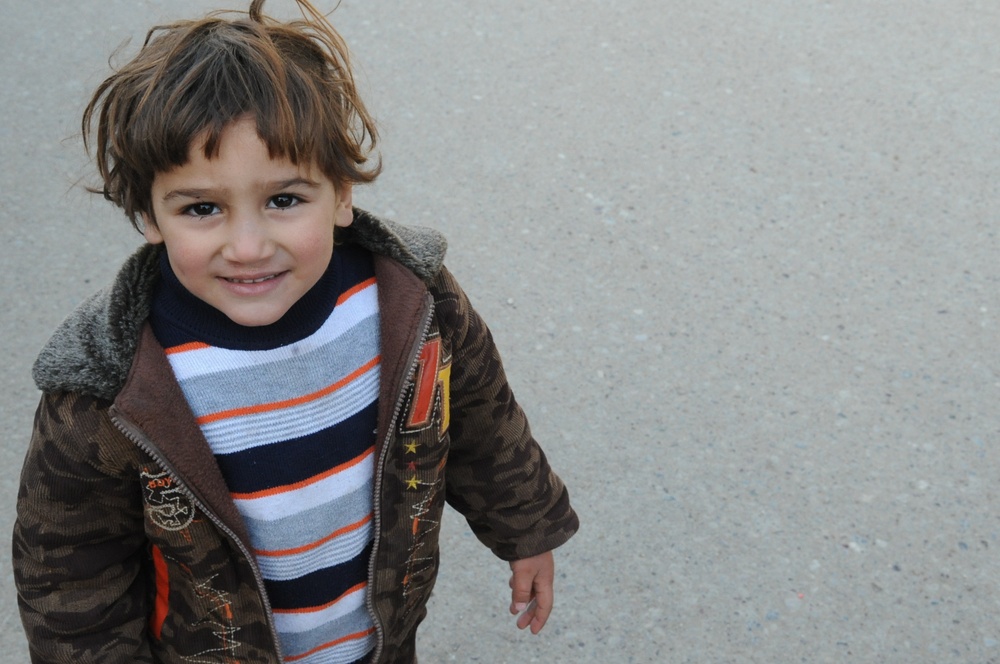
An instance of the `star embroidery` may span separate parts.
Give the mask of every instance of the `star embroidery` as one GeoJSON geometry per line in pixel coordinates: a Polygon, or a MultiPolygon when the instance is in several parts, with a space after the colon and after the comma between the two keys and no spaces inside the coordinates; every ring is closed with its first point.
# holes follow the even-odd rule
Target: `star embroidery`
{"type": "Polygon", "coordinates": [[[405,444],[406,449],[406,453],[415,453],[419,443],[415,442],[409,442],[405,444]]]}
{"type": "Polygon", "coordinates": [[[418,488],[418,481],[416,475],[407,480],[406,483],[408,489],[412,489],[414,490],[418,488]]]}
{"type": "Polygon", "coordinates": [[[413,460],[407,464],[407,469],[411,471],[416,471],[416,464],[413,460]]]}

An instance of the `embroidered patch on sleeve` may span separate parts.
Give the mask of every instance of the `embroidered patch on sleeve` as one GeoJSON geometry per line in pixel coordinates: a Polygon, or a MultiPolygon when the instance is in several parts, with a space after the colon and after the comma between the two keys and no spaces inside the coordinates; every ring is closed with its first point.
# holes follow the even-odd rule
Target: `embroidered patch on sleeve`
{"type": "Polygon", "coordinates": [[[168,531],[179,531],[189,526],[193,519],[195,510],[192,500],[174,485],[173,478],[166,472],[153,473],[144,468],[140,475],[143,488],[144,499],[149,517],[154,524],[168,531]]]}
{"type": "Polygon", "coordinates": [[[439,435],[443,437],[448,428],[450,417],[450,381],[451,357],[442,357],[442,349],[440,337],[434,336],[423,345],[418,360],[418,366],[412,386],[407,415],[402,424],[402,432],[409,433],[424,430],[434,423],[436,413],[440,428],[439,435]]]}

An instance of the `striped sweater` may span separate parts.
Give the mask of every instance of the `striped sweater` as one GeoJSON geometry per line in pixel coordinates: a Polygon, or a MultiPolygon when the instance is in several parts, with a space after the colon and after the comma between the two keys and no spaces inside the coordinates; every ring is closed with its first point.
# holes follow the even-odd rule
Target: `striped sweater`
{"type": "Polygon", "coordinates": [[[373,538],[372,509],[375,435],[380,362],[377,292],[370,256],[358,249],[337,247],[331,265],[319,282],[275,324],[255,328],[241,327],[185,290],[163,259],[161,284],[154,298],[151,322],[184,394],[218,462],[233,499],[246,524],[265,583],[286,662],[309,664],[346,664],[366,661],[374,645],[374,626],[366,605],[367,568],[373,538]]]}

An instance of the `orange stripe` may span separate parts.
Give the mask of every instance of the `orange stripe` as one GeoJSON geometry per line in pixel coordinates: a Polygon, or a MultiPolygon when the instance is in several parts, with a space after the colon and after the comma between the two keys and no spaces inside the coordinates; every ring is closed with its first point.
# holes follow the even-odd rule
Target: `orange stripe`
{"type": "Polygon", "coordinates": [[[160,640],[162,629],[167,616],[169,605],[169,575],[167,565],[159,546],[153,545],[151,549],[153,561],[155,580],[155,598],[153,611],[150,617],[150,629],[155,639],[160,640]]]}
{"type": "Polygon", "coordinates": [[[376,279],[373,277],[360,283],[343,293],[338,299],[335,306],[339,306],[345,302],[357,293],[376,283],[376,279]]]}
{"type": "Polygon", "coordinates": [[[272,613],[287,614],[300,614],[315,613],[328,608],[336,604],[346,597],[365,588],[366,583],[362,582],[344,592],[341,596],[323,605],[317,607],[313,607],[296,609],[272,609],[272,613]]]}
{"type": "Polygon", "coordinates": [[[202,416],[196,419],[199,426],[225,419],[269,412],[301,405],[328,395],[353,381],[379,364],[380,356],[376,357],[341,380],[316,392],[292,399],[276,402],[222,411],[202,416]]]}
{"type": "Polygon", "coordinates": [[[374,627],[367,630],[353,634],[348,635],[317,647],[304,653],[298,655],[285,657],[285,662],[291,662],[299,660],[323,650],[339,645],[346,642],[363,638],[370,635],[376,631],[374,627]]]}
{"type": "Polygon", "coordinates": [[[318,547],[327,542],[339,536],[358,529],[362,527],[372,519],[372,515],[369,515],[354,524],[350,524],[314,542],[302,546],[284,550],[265,550],[255,549],[254,551],[257,555],[271,557],[276,557],[299,554],[318,547]]]}
{"type": "Polygon", "coordinates": [[[196,350],[210,348],[210,345],[200,342],[191,342],[169,348],[165,350],[165,354],[169,355],[196,350]]]}
{"type": "Polygon", "coordinates": [[[323,473],[292,484],[282,486],[249,493],[232,493],[231,496],[234,500],[249,500],[267,497],[289,492],[311,485],[354,466],[362,462],[367,457],[374,453],[374,446],[373,446],[357,457],[331,469],[323,473]]]}

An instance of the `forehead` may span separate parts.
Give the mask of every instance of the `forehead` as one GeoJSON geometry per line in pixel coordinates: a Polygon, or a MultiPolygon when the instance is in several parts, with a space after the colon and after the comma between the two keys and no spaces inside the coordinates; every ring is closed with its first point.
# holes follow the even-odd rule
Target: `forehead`
{"type": "Polygon", "coordinates": [[[295,163],[288,157],[280,154],[274,155],[257,131],[254,121],[248,117],[230,123],[223,128],[213,146],[208,146],[212,136],[205,130],[190,143],[185,163],[155,174],[154,189],[168,181],[187,179],[203,180],[207,182],[261,184],[297,178],[312,180],[326,179],[314,162],[295,163]]]}
{"type": "Polygon", "coordinates": [[[195,135],[188,146],[187,157],[188,162],[197,160],[212,161],[229,158],[235,153],[252,154],[256,156],[266,155],[271,160],[277,162],[293,162],[287,156],[288,149],[277,145],[269,146],[267,140],[260,133],[254,118],[245,116],[225,124],[219,131],[209,126],[203,129],[195,135]]]}

